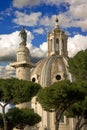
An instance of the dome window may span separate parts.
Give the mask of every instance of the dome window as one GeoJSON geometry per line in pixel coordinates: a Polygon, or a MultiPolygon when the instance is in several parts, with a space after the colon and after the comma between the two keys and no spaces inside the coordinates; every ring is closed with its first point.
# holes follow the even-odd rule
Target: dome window
{"type": "Polygon", "coordinates": [[[56,52],[59,52],[59,39],[57,37],[56,42],[56,52]]]}
{"type": "Polygon", "coordinates": [[[61,76],[60,75],[56,75],[56,80],[61,80],[61,76]]]}
{"type": "Polygon", "coordinates": [[[33,76],[32,81],[33,82],[37,81],[36,80],[33,76]]]}

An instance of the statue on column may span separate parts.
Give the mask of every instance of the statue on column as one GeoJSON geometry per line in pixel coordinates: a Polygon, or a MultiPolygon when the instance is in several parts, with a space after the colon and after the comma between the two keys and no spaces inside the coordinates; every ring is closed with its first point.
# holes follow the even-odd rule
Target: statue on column
{"type": "Polygon", "coordinates": [[[22,42],[25,42],[26,43],[27,38],[27,34],[25,30],[24,26],[22,26],[22,30],[20,31],[19,35],[21,38],[22,42]]]}

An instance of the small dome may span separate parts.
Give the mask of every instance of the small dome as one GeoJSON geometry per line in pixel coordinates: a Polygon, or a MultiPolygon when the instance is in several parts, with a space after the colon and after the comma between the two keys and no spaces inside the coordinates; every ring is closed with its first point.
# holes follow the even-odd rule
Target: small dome
{"type": "Polygon", "coordinates": [[[60,80],[62,80],[66,78],[67,78],[68,73],[67,68],[67,61],[63,56],[53,55],[51,56],[50,56],[44,59],[37,63],[36,68],[33,69],[31,75],[31,79],[32,81],[40,83],[42,86],[48,86],[54,82],[56,82],[60,80]]]}

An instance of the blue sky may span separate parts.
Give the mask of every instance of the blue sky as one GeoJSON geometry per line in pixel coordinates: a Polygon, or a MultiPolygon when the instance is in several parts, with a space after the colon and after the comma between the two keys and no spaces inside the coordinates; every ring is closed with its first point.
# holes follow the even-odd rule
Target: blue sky
{"type": "MultiPolygon", "coordinates": [[[[33,5],[34,1],[34,0],[33,1],[33,2],[30,0],[25,0],[25,2],[27,1],[31,1],[25,5],[23,1],[23,5],[22,3],[20,8],[20,3],[19,6],[14,4],[18,4],[17,3],[18,0],[6,0],[5,4],[3,0],[1,0],[0,3],[0,9],[1,15],[0,26],[1,30],[0,28],[0,34],[8,34],[13,32],[17,30],[19,31],[21,29],[21,25],[24,25],[25,26],[27,30],[31,31],[35,36],[33,40],[33,44],[36,46],[38,46],[44,41],[46,41],[46,36],[48,32],[52,27],[53,26],[55,25],[53,24],[52,26],[52,22],[51,25],[47,23],[46,27],[44,24],[44,17],[46,17],[51,18],[54,14],[54,21],[55,23],[55,16],[59,14],[61,12],[66,12],[69,7],[69,5],[67,3],[61,4],[57,6],[54,4],[48,4],[41,2],[40,4],[39,0],[37,0],[37,2],[38,4],[33,5]],[[29,17],[30,14],[30,19],[28,18],[28,21],[24,23],[25,22],[21,21],[20,20],[22,16],[20,15],[23,15],[22,21],[24,17],[24,12],[26,16],[27,14],[27,17],[29,17]],[[35,15],[36,19],[32,19],[31,21],[31,17],[33,17],[33,15],[35,15]],[[41,24],[39,20],[41,20],[41,17],[43,21],[42,24],[41,24]],[[41,28],[42,31],[38,30],[41,28]],[[40,36],[41,34],[41,38],[39,38],[40,36]],[[19,19],[17,18],[20,17],[19,19]],[[33,25],[32,23],[33,20],[33,25]],[[33,14],[34,12],[35,14],[33,14]],[[31,23],[28,23],[29,22],[31,23]]],[[[20,0],[20,2],[21,4],[23,0],[20,0]]],[[[49,20],[48,22],[50,22],[49,20]]]]}
{"type": "Polygon", "coordinates": [[[61,29],[65,31],[68,35],[68,39],[67,43],[68,47],[68,53],[70,57],[76,54],[78,51],[87,49],[87,1],[85,0],[5,0],[0,0],[0,76],[4,76],[3,75],[4,72],[2,70],[3,66],[10,74],[10,70],[11,70],[8,64],[13,61],[15,60],[16,55],[16,51],[20,42],[19,31],[21,30],[21,26],[24,25],[27,32],[27,47],[29,48],[31,55],[34,59],[45,57],[47,53],[47,42],[46,37],[50,30],[54,27],[55,23],[56,16],[58,17],[59,21],[59,25],[61,29]]]}

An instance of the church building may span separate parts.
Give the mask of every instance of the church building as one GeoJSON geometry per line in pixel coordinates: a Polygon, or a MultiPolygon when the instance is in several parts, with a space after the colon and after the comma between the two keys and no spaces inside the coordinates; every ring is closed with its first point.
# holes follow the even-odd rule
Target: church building
{"type": "MultiPolygon", "coordinates": [[[[70,75],[67,68],[68,68],[67,60],[68,60],[67,42],[67,38],[68,38],[64,31],[60,29],[58,22],[58,20],[56,17],[55,25],[53,29],[47,36],[47,42],[48,48],[47,57],[39,61],[36,65],[31,62],[30,58],[30,54],[29,50],[26,46],[26,38],[27,38],[25,29],[23,27],[20,33],[21,38],[22,42],[19,45],[19,47],[17,51],[17,61],[10,65],[16,69],[16,76],[18,79],[22,79],[27,80],[38,83],[43,87],[50,87],[48,86],[55,82],[58,82],[65,79],[70,79],[70,75]]],[[[31,105],[37,113],[42,117],[42,121],[37,125],[38,130],[55,130],[55,126],[54,113],[50,113],[43,110],[41,106],[37,101],[36,103],[35,97],[32,101],[31,105]]],[[[68,119],[64,116],[63,116],[60,122],[59,130],[73,130],[73,119],[68,119]]]]}

